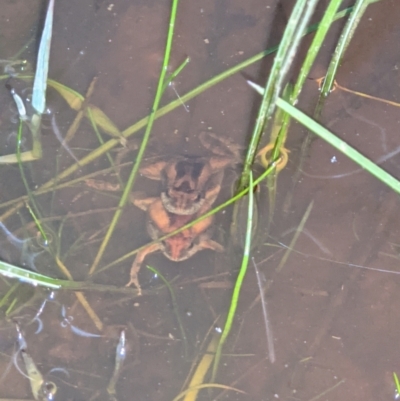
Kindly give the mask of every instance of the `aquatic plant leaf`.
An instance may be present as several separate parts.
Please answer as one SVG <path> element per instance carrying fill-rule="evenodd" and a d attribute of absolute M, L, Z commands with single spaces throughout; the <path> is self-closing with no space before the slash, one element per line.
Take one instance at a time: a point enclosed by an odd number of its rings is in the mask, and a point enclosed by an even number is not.
<path fill-rule="evenodd" d="M 59 93 L 73 110 L 79 111 L 82 107 L 83 101 L 84 103 L 84 98 L 81 94 L 66 86 L 56 81 L 48 79 L 48 84 Z"/>
<path fill-rule="evenodd" d="M 17 155 L 15 154 L 10 154 L 6 155 L 0 156 L 0 164 L 13 164 L 18 162 Z M 38 159 L 33 153 L 32 151 L 28 151 L 20 153 L 20 158 L 21 162 L 26 162 L 33 161 Z"/>
<path fill-rule="evenodd" d="M 40 43 L 37 64 L 33 88 L 32 103 L 33 108 L 37 111 L 38 114 L 43 114 L 45 107 L 45 102 L 47 83 L 48 72 L 50 52 L 52 32 L 54 5 L 54 0 L 50 0 L 48 6 L 45 23 Z"/>
<path fill-rule="evenodd" d="M 120 138 L 120 139 L 124 138 L 121 132 L 106 114 L 99 108 L 98 107 L 91 104 L 89 107 L 90 107 L 92 117 L 96 124 L 101 127 L 104 132 L 114 137 Z"/>

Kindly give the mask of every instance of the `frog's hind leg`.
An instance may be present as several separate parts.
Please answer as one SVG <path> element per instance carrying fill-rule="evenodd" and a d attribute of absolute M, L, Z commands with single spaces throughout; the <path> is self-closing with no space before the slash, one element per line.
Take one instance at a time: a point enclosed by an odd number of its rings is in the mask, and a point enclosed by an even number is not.
<path fill-rule="evenodd" d="M 141 288 L 139 283 L 138 274 L 140 270 L 141 266 L 142 263 L 147 255 L 156 251 L 160 250 L 160 244 L 158 243 L 153 243 L 138 252 L 132 265 L 130 272 L 130 279 L 128 283 L 125 285 L 128 287 L 132 285 L 132 284 L 137 287 L 138 291 L 138 295 L 141 295 Z"/>

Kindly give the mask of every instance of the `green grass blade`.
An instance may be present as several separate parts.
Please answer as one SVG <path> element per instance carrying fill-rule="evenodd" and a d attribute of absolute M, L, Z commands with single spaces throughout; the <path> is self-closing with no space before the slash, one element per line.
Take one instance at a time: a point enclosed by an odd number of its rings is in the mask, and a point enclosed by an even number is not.
<path fill-rule="evenodd" d="M 239 181 L 239 190 L 248 186 L 249 178 L 249 173 L 254 162 L 255 154 L 267 122 L 274 112 L 276 99 L 281 91 L 282 85 L 288 71 L 292 63 L 300 42 L 306 31 L 306 27 L 311 17 L 318 0 L 299 0 L 296 3 L 289 20 L 279 47 L 266 85 L 248 150 L 246 157 L 242 174 Z"/>
<path fill-rule="evenodd" d="M 163 93 L 168 86 L 180 73 L 187 65 L 190 61 L 190 57 L 187 57 L 176 70 L 172 73 L 170 75 L 165 81 L 162 90 Z"/>
<path fill-rule="evenodd" d="M 371 2 L 371 0 L 357 0 L 340 37 L 327 71 L 327 73 L 323 82 L 314 116 L 318 119 L 322 110 L 325 99 L 331 91 L 333 86 L 337 71 L 339 66 L 357 27 L 367 7 Z"/>
<path fill-rule="evenodd" d="M 163 88 L 171 51 L 176 17 L 179 0 L 173 0 L 172 4 L 169 27 L 164 55 L 164 59 L 159 78 L 157 89 L 154 100 L 151 113 L 149 115 L 145 133 L 137 155 L 135 163 L 130 174 L 118 205 L 118 209 L 115 213 L 105 236 L 92 265 L 89 271 L 89 275 L 93 274 L 99 263 L 103 255 L 111 237 L 122 214 L 123 208 L 128 201 L 133 186 L 150 137 L 151 130 L 156 117 L 156 113 L 163 93 Z"/>
<path fill-rule="evenodd" d="M 294 105 L 309 74 L 310 70 L 321 47 L 325 39 L 327 33 L 332 24 L 335 20 L 337 10 L 342 2 L 342 0 L 331 0 L 318 27 L 317 31 L 310 46 L 305 59 L 300 70 L 293 92 L 290 103 Z"/>
<path fill-rule="evenodd" d="M 52 33 L 54 6 L 54 0 L 50 0 L 49 2 L 43 31 L 39 48 L 36 71 L 33 88 L 32 103 L 33 108 L 41 115 L 45 109 L 45 103 L 47 83 L 48 72 L 50 52 Z"/>
<path fill-rule="evenodd" d="M 279 97 L 276 105 L 288 113 L 294 118 L 313 132 L 340 151 L 356 163 L 394 190 L 395 192 L 400 193 L 400 182 L 373 162 L 364 156 L 341 139 L 336 136 L 324 127 L 319 124 L 314 120 Z"/>
<path fill-rule="evenodd" d="M 395 384 L 397 394 L 400 394 L 400 383 L 397 375 L 394 371 L 393 373 L 393 376 Z M 397 397 L 394 398 L 397 399 Z"/>
<path fill-rule="evenodd" d="M 235 284 L 229 309 L 224 327 L 217 347 L 213 366 L 211 382 L 214 382 L 217 372 L 221 356 L 223 346 L 231 330 L 238 304 L 241 289 L 248 265 L 251 247 L 253 216 L 254 205 L 253 184 L 254 186 L 252 174 L 250 170 L 249 180 L 250 178 L 250 183 L 248 195 L 249 197 L 247 226 L 245 242 L 241 267 Z"/>
<path fill-rule="evenodd" d="M 133 295 L 137 295 L 137 290 L 129 288 L 120 288 L 108 285 L 100 285 L 89 282 L 82 282 L 67 280 L 57 279 L 18 267 L 2 261 L 0 261 L 0 275 L 26 283 L 36 287 L 37 286 L 53 289 L 60 289 L 76 291 L 90 290 L 104 292 L 120 292 Z"/>

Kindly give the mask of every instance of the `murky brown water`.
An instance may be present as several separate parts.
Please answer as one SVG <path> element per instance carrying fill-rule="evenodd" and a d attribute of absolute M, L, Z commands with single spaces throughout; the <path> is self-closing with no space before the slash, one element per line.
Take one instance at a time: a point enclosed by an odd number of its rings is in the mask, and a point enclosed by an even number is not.
<path fill-rule="evenodd" d="M 392 372 L 400 372 L 398 305 L 398 196 L 321 140 L 313 140 L 300 181 L 294 187 L 291 181 L 300 157 L 300 147 L 305 131 L 293 123 L 287 145 L 291 152 L 288 166 L 279 176 L 277 203 L 270 238 L 262 238 L 252 256 L 268 281 L 267 302 L 277 361 L 272 365 L 268 357 L 264 320 L 254 268 L 250 264 L 241 295 L 233 331 L 227 341 L 216 382 L 244 391 L 201 390 L 197 399 L 265 400 L 379 400 L 394 399 Z M 145 293 L 139 298 L 123 292 L 84 292 L 85 298 L 98 318 L 97 327 L 74 292 L 60 292 L 47 302 L 39 318 L 44 326 L 38 334 L 38 320 L 32 321 L 50 293 L 21 284 L 1 308 L 0 361 L 0 399 L 32 398 L 28 380 L 13 366 L 17 335 L 13 321 L 4 316 L 16 292 L 18 298 L 12 318 L 18 320 L 25 335 L 29 351 L 42 373 L 60 387 L 55 400 L 107 400 L 106 388 L 113 372 L 115 353 L 121 329 L 126 329 L 128 355 L 115 389 L 117 400 L 172 400 L 180 393 L 199 352 L 205 352 L 204 339 L 212 326 L 219 327 L 226 312 L 241 257 L 239 251 L 219 254 L 205 250 L 180 263 L 169 261 L 160 253 L 149 255 L 145 260 L 173 283 L 178 309 L 160 280 L 143 267 L 139 277 Z M 162 60 L 170 4 L 166 2 L 120 0 L 112 4 L 98 0 L 92 2 L 56 1 L 50 76 L 84 95 L 94 76 L 99 77 L 90 102 L 101 108 L 122 131 L 149 113 Z M 192 60 L 174 83 L 180 96 L 219 73 L 278 42 L 291 6 L 277 6 L 272 2 L 223 0 L 216 2 L 180 2 L 171 66 L 174 70 L 188 55 Z M 24 208 L 2 222 L 12 234 L 0 233 L 1 259 L 20 265 L 37 268 L 39 272 L 64 279 L 54 260 L 59 257 L 76 280 L 85 280 L 114 213 L 120 195 L 93 190 L 80 182 L 35 198 L 47 231 L 52 234 L 51 254 L 37 245 L 31 214 Z M 187 103 L 188 111 L 182 106 L 156 121 L 147 157 L 161 154 L 204 153 L 197 135 L 206 130 L 228 136 L 242 146 L 248 141 L 259 100 L 238 73 Z M 400 8 L 396 0 L 387 0 L 369 7 L 338 73 L 338 81 L 343 87 L 399 102 L 398 19 Z M 325 125 L 395 176 L 400 177 L 398 156 L 385 157 L 398 149 L 398 109 L 336 90 L 327 101 L 322 120 Z M 133 256 L 103 271 L 107 265 L 149 241 L 145 228 L 145 213 L 132 205 L 125 209 L 92 281 L 122 287 L 127 281 Z M 0 39 L 1 59 L 10 59 L 33 37 L 44 9 L 40 5 L 17 1 L 5 3 L 0 11 L 2 31 Z M 24 166 L 31 190 L 41 185 L 74 162 L 52 133 L 52 115 L 44 118 L 44 159 Z M 13 152 L 17 126 L 12 100 L 4 85 L 0 89 L 2 135 L 0 141 L 3 154 Z M 1 214 L 10 209 L 2 204 L 26 194 L 17 166 L 1 166 Z M 48 105 L 63 136 L 76 115 L 56 93 L 49 89 Z M 79 159 L 99 145 L 87 119 L 69 145 Z M 314 204 L 308 221 L 284 267 L 276 271 L 285 251 L 269 244 L 289 244 L 311 200 Z M 262 83 L 272 61 L 271 57 L 246 69 L 245 74 Z M 74 179 L 109 166 L 105 155 L 68 177 Z M 311 111 L 317 96 L 317 85 L 310 79 L 300 108 Z M 229 213 L 218 214 L 214 238 L 222 242 L 229 224 Z M 157 183 L 140 176 L 136 188 L 154 196 L 160 191 Z M 218 203 L 228 198 L 235 173 L 230 171 L 225 177 Z M 314 79 L 323 74 L 329 45 L 311 74 Z M 34 65 L 37 44 L 35 40 L 21 56 Z M 24 95 L 30 84 L 13 79 L 12 84 Z M 165 105 L 177 97 L 170 87 L 162 101 Z M 2 282 L 2 298 L 15 282 Z M 180 329 L 175 312 L 179 313 L 186 336 Z M 134 160 L 134 151 L 124 161 Z M 29 136 L 23 146 L 30 148 Z M 121 175 L 129 176 L 129 166 Z M 260 206 L 261 216 L 268 208 Z M 16 362 L 23 369 L 21 357 Z"/>

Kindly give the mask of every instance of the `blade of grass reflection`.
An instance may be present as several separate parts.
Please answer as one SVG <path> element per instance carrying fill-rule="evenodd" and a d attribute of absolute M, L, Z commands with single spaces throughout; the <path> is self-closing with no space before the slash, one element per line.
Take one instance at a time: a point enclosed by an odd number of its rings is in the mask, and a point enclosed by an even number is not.
<path fill-rule="evenodd" d="M 280 271 L 285 264 L 291 252 L 291 249 L 293 249 L 295 244 L 307 221 L 311 212 L 313 205 L 313 201 L 312 201 L 307 208 L 305 213 L 298 227 L 297 228 L 296 232 L 291 241 L 288 249 L 287 249 L 280 262 L 276 269 L 276 272 L 280 272 Z"/>
<path fill-rule="evenodd" d="M 267 341 L 268 356 L 270 361 L 272 364 L 276 361 L 276 357 L 275 353 L 273 336 L 268 313 L 267 309 L 267 305 L 265 297 L 265 290 L 262 284 L 261 274 L 255 262 L 254 257 L 252 257 L 253 264 L 256 274 L 258 287 L 259 287 L 262 308 L 265 326 Z M 264 280 L 265 282 L 265 277 Z"/>

